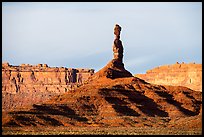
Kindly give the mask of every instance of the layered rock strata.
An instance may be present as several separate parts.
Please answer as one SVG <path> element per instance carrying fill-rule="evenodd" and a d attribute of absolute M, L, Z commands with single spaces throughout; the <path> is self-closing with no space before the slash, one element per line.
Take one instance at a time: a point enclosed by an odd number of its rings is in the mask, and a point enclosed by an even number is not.
<path fill-rule="evenodd" d="M 77 87 L 82 84 L 94 73 L 94 69 L 79 69 L 69 68 L 59 67 L 61 68 L 55 67 L 50 67 L 49 68 L 47 64 L 39 64 L 35 66 L 34 66 L 27 64 L 23 64 L 19 66 L 14 66 L 10 65 L 7 63 L 3 63 L 2 66 L 2 106 L 4 110 L 20 107 L 24 107 L 28 105 L 32 105 L 33 103 L 40 102 L 44 100 L 49 99 L 51 96 L 59 94 L 64 93 Z"/>
<path fill-rule="evenodd" d="M 177 62 L 176 64 L 170 65 L 166 65 L 158 67 L 155 68 L 147 71 L 146 74 L 136 74 L 135 76 L 139 78 L 143 79 L 148 82 L 161 85 L 167 85 L 180 86 L 184 86 L 197 91 L 202 91 L 202 64 L 188 63 L 189 64 L 181 63 L 181 64 Z"/>
<path fill-rule="evenodd" d="M 194 131 L 195 129 L 201 133 L 202 129 L 202 93 L 185 87 L 170 86 L 154 85 L 146 82 L 136 77 L 120 78 L 113 79 L 102 77 L 83 85 L 73 91 L 68 92 L 54 97 L 45 102 L 41 103 L 35 104 L 29 109 L 21 111 L 11 111 L 8 115 L 4 114 L 2 117 L 2 127 L 5 128 L 5 127 L 14 132 L 16 127 L 20 130 L 25 131 L 29 127 L 34 128 L 38 131 L 44 128 L 53 128 L 60 127 L 62 129 L 71 127 L 72 130 L 78 127 L 83 129 L 83 127 L 92 128 L 96 127 L 101 128 L 105 127 L 110 128 L 114 127 L 120 129 L 120 127 L 124 127 L 127 129 L 133 127 L 137 129 L 140 128 L 148 128 L 148 131 L 157 129 L 172 128 L 181 130 Z M 80 133 L 88 133 L 85 131 L 80 131 Z"/>

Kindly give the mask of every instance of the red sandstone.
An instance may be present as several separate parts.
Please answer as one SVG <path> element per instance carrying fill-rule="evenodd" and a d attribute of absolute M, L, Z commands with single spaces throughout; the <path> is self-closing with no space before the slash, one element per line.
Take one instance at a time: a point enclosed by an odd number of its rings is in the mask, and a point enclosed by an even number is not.
<path fill-rule="evenodd" d="M 8 64 L 10 63 L 3 63 L 2 66 L 2 100 L 3 110 L 11 109 L 12 108 L 25 107 L 41 101 L 49 99 L 50 97 L 55 95 L 64 93 L 77 87 L 83 83 L 92 75 L 93 75 L 94 71 L 93 69 L 78 69 L 59 67 L 61 68 L 55 67 L 50 67 L 49 68 L 47 64 L 40 64 L 33 66 L 29 64 L 23 64 L 19 66 L 13 66 Z"/>
<path fill-rule="evenodd" d="M 164 85 L 183 86 L 190 88 L 197 91 L 202 91 L 202 64 L 198 64 L 192 63 L 186 64 L 184 63 L 180 64 L 177 62 L 176 64 L 170 65 L 166 65 L 158 67 L 155 68 L 147 71 L 146 74 L 136 74 L 135 76 L 139 78 L 143 79 L 148 82 L 155 84 Z"/>

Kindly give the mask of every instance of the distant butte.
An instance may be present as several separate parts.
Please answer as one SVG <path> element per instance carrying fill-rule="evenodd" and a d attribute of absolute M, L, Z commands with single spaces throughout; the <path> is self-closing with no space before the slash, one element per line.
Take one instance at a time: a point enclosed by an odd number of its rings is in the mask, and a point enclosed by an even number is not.
<path fill-rule="evenodd" d="M 19 66 L 15 66 L 11 65 L 7 62 L 2 64 L 2 110 L 6 110 L 31 106 L 35 103 L 38 103 L 46 100 L 55 95 L 58 95 L 74 89 L 83 84 L 90 76 L 94 74 L 94 69 L 78 68 L 50 67 L 46 64 L 39 64 L 35 65 L 27 64 L 22 64 Z"/>
<path fill-rule="evenodd" d="M 160 66 L 147 71 L 146 74 L 136 74 L 135 76 L 144 80 L 150 83 L 161 85 L 183 86 L 184 86 L 197 91 L 201 91 L 202 93 L 202 64 L 188 63 L 189 64 L 182 62 L 181 64 L 177 62 L 176 64 L 166 65 Z"/>

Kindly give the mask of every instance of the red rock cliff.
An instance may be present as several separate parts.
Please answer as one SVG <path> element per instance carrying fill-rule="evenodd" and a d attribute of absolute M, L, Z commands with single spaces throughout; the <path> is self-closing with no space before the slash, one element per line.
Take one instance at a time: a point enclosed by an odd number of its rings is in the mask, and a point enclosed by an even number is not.
<path fill-rule="evenodd" d="M 84 82 L 94 73 L 94 69 L 81 69 L 65 68 L 49 67 L 45 64 L 39 64 L 35 66 L 34 66 L 27 64 L 23 64 L 19 66 L 14 66 L 10 65 L 7 63 L 3 63 L 2 66 L 2 106 L 3 110 L 13 109 L 19 107 L 25 107 L 33 104 L 34 103 L 40 102 L 50 98 L 51 96 L 67 92 L 67 91 L 72 89 L 78 86 Z"/>
<path fill-rule="evenodd" d="M 136 74 L 135 76 L 144 80 L 150 83 L 165 85 L 182 86 L 184 86 L 197 91 L 202 91 L 202 64 L 198 64 L 192 63 L 186 64 L 184 63 L 180 64 L 177 62 L 176 64 L 170 65 L 166 65 L 154 68 L 155 69 L 149 70 L 145 73 L 147 74 Z"/>

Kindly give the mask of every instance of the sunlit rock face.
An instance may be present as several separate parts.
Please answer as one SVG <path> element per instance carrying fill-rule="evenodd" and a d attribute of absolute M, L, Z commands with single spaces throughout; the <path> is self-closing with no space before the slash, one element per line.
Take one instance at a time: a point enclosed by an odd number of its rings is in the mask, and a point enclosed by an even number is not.
<path fill-rule="evenodd" d="M 153 69 L 147 71 L 146 74 L 136 74 L 135 76 L 145 80 L 145 81 L 156 84 L 168 85 L 179 86 L 184 86 L 197 91 L 201 91 L 202 93 L 202 64 L 188 63 L 189 64 L 183 63 L 181 63 L 181 64 L 177 62 L 176 64 L 160 66 Z"/>
<path fill-rule="evenodd" d="M 92 74 L 93 76 L 94 70 L 92 69 L 82 69 L 64 68 L 50 67 L 49 68 L 47 64 L 29 65 L 31 64 L 22 64 L 19 66 L 13 66 L 8 64 L 10 63 L 3 63 L 2 66 L 2 104 L 3 110 L 13 109 L 21 107 L 26 107 L 31 105 L 34 103 L 40 102 L 46 100 L 55 95 L 61 94 L 74 89 L 85 82 Z"/>

